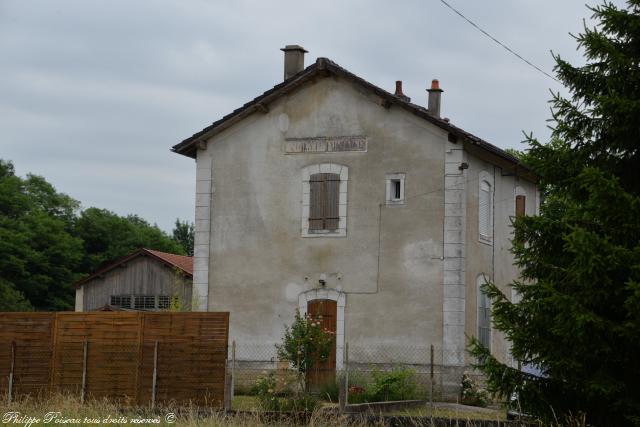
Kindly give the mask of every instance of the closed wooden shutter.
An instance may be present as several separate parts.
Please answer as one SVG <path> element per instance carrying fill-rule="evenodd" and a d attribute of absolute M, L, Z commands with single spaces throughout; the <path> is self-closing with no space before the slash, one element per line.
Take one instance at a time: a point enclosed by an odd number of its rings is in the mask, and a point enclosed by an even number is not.
<path fill-rule="evenodd" d="M 520 217 L 525 215 L 526 201 L 526 197 L 523 195 L 518 195 L 517 197 L 516 195 L 515 206 L 515 213 L 516 217 Z"/>
<path fill-rule="evenodd" d="M 491 185 L 485 181 L 480 182 L 479 201 L 479 234 L 484 237 L 491 238 L 491 220 L 492 222 L 491 213 Z"/>
<path fill-rule="evenodd" d="M 310 197 L 309 220 L 309 230 L 334 230 L 338 229 L 339 221 L 339 197 L 340 175 L 331 173 L 319 173 L 311 175 L 310 180 Z"/>

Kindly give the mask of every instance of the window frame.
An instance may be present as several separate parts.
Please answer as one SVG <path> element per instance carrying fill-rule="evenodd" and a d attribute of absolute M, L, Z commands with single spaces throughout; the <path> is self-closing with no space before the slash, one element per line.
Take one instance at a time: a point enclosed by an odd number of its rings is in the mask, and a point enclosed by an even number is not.
<path fill-rule="evenodd" d="M 347 231 L 347 211 L 348 189 L 349 172 L 347 166 L 333 163 L 310 164 L 302 169 L 302 197 L 301 220 L 301 237 L 308 237 L 312 238 L 325 237 L 346 237 Z M 338 185 L 338 226 L 335 230 L 325 229 L 316 230 L 310 229 L 309 223 L 311 204 L 311 177 L 316 174 L 336 174 L 340 177 L 340 181 Z"/>
<path fill-rule="evenodd" d="M 488 172 L 483 171 L 479 173 L 478 194 L 478 210 L 477 214 L 478 234 L 479 242 L 491 245 L 493 244 L 494 236 L 494 204 L 495 190 L 493 178 Z M 483 189 L 483 185 L 488 186 L 488 200 L 486 205 L 488 210 L 486 214 L 486 220 L 489 221 L 485 224 L 488 230 L 483 230 L 482 224 L 482 207 Z M 486 231 L 486 234 L 482 232 Z"/>
<path fill-rule="evenodd" d="M 397 172 L 395 173 L 386 173 L 386 205 L 405 205 L 405 182 L 406 174 Z M 400 190 L 400 197 L 396 198 L 394 194 L 395 190 L 394 185 L 395 182 L 399 182 Z"/>

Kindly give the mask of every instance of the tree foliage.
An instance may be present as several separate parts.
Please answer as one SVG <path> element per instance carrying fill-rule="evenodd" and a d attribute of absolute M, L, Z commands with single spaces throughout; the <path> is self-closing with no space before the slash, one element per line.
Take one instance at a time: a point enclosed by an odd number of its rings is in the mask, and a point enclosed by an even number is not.
<path fill-rule="evenodd" d="M 193 222 L 183 221 L 176 219 L 175 225 L 172 234 L 174 240 L 180 244 L 184 252 L 189 256 L 193 256 L 195 231 Z"/>
<path fill-rule="evenodd" d="M 83 242 L 83 257 L 80 268 L 84 272 L 91 272 L 104 263 L 125 255 L 141 247 L 179 254 L 185 253 L 181 245 L 156 226 L 135 215 L 120 216 L 108 210 L 95 208 L 88 208 L 81 213 L 75 223 L 74 232 Z"/>
<path fill-rule="evenodd" d="M 107 210 L 92 208 L 81 211 L 79 202 L 58 191 L 42 177 L 30 174 L 23 178 L 16 176 L 12 162 L 0 160 L 0 311 L 36 310 L 64 310 L 73 308 L 74 290 L 71 285 L 82 276 L 91 272 L 103 263 L 127 254 L 141 247 L 184 254 L 182 246 L 157 227 L 134 215 L 123 217 Z"/>
<path fill-rule="evenodd" d="M 571 92 L 570 99 L 555 94 L 552 100 L 554 129 L 551 142 L 545 145 L 531 138 L 525 160 L 539 175 L 543 198 L 539 216 L 516 219 L 513 251 L 521 271 L 521 280 L 512 284 L 519 297 L 519 303 L 513 303 L 492 283 L 485 284 L 484 289 L 493 301 L 494 327 L 503 332 L 512 343 L 512 354 L 519 363 L 536 366 L 542 373 L 541 377 L 527 374 L 499 363 L 474 339 L 470 348 L 488 377 L 491 390 L 507 397 L 517 390 L 523 410 L 548 419 L 582 411 L 592 425 L 640 425 L 640 229 L 640 51 L 640 1 L 634 0 L 621 10 L 609 2 L 591 9 L 598 23 L 596 28 L 586 28 L 576 39 L 588 59 L 584 66 L 573 66 L 556 55 L 556 74 Z"/>

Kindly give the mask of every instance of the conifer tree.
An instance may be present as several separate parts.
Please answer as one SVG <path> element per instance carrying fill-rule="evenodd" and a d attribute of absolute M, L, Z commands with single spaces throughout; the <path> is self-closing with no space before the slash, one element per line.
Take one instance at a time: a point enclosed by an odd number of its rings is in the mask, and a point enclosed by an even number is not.
<path fill-rule="evenodd" d="M 522 158 L 539 174 L 543 201 L 539 216 L 518 218 L 514 224 L 513 252 L 522 277 L 512 285 L 519 296 L 519 302 L 513 303 L 492 283 L 485 284 L 484 289 L 492 300 L 493 325 L 511 341 L 513 358 L 523 365 L 535 366 L 542 375 L 532 375 L 502 364 L 473 338 L 470 348 L 480 367 L 487 375 L 490 389 L 506 398 L 516 393 L 524 411 L 548 420 L 582 412 L 591 425 L 640 425 L 640 0 L 630 0 L 624 9 L 607 2 L 591 9 L 596 23 L 595 28 L 587 28 L 575 38 L 586 59 L 585 65 L 575 67 L 556 55 L 556 76 L 571 92 L 568 98 L 555 94 L 552 100 L 553 139 L 545 145 L 529 137 L 529 148 Z"/>

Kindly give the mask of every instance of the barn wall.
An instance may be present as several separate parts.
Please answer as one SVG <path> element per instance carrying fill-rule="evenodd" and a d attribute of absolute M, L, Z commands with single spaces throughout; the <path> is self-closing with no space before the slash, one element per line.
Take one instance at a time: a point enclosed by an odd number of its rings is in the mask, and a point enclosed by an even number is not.
<path fill-rule="evenodd" d="M 106 273 L 103 278 L 96 278 L 82 285 L 81 291 L 83 300 L 82 311 L 92 311 L 110 303 L 110 296 L 123 294 L 154 295 L 178 295 L 187 307 L 191 307 L 191 279 L 186 279 L 174 272 L 173 268 L 169 267 L 155 259 L 147 256 L 141 256 L 127 262 L 125 266 L 113 269 Z"/>

